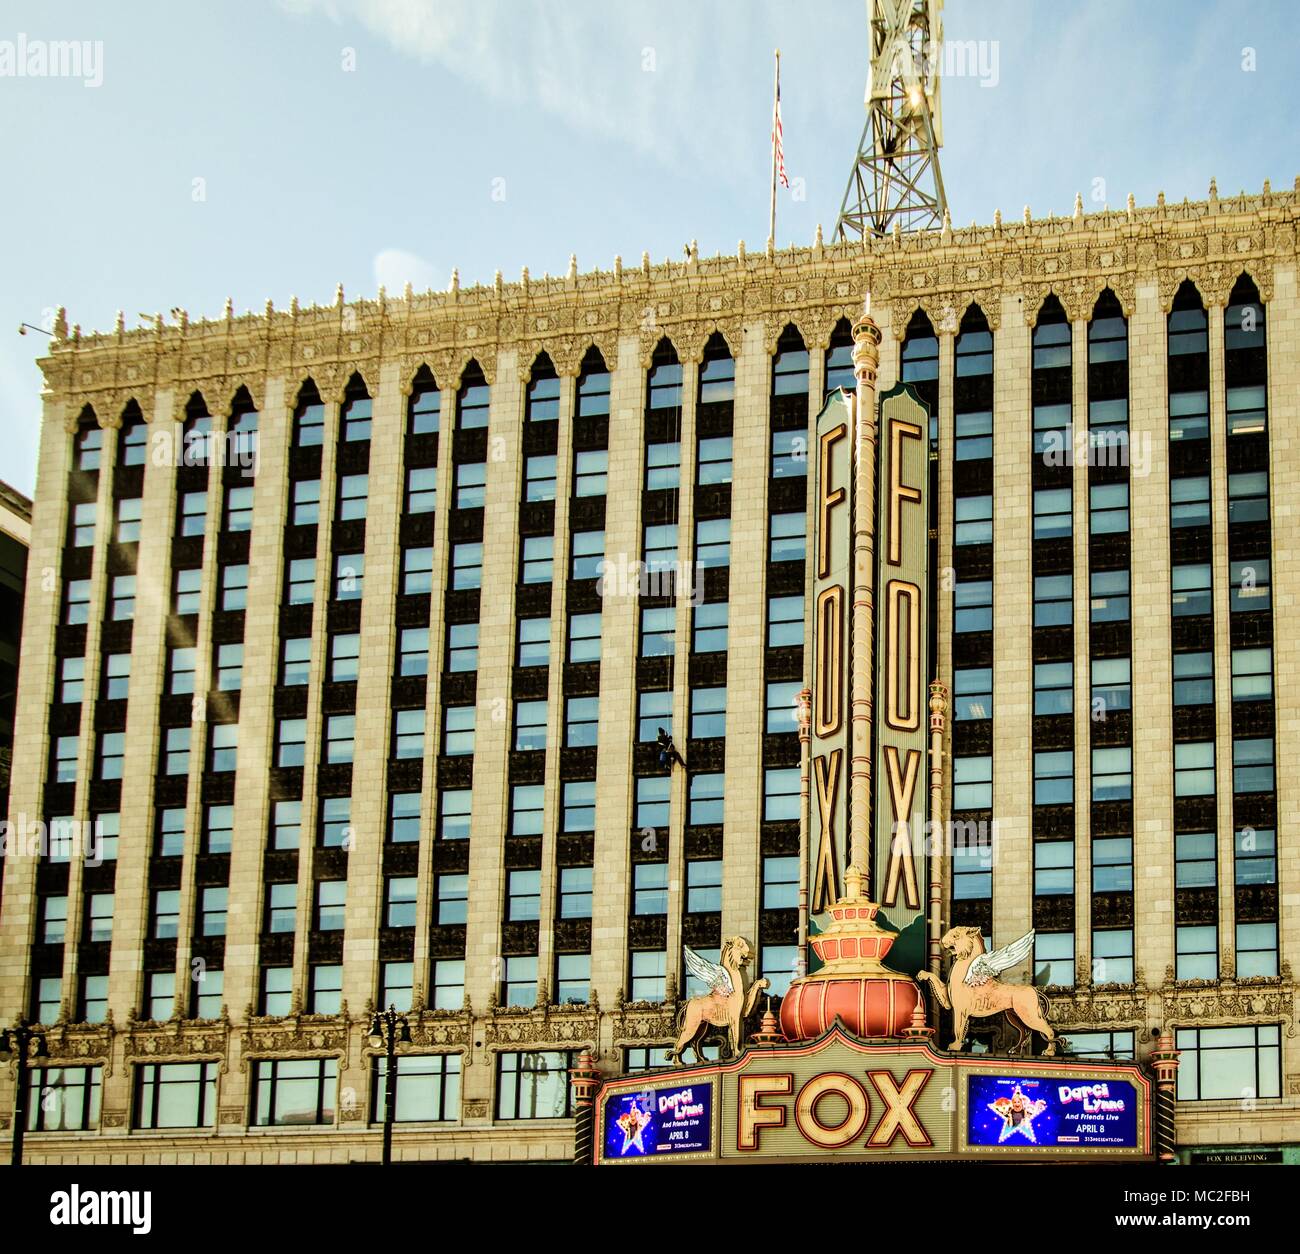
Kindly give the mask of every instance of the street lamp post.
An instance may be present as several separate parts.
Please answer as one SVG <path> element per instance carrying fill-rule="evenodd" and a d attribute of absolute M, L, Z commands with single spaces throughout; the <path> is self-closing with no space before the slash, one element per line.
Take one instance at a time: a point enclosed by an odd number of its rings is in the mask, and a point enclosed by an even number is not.
<path fill-rule="evenodd" d="M 25 1019 L 21 1019 L 15 1027 L 0 1032 L 0 1055 L 17 1054 L 16 1094 L 14 1104 L 11 1166 L 22 1166 L 23 1141 L 26 1128 L 29 1072 L 29 1061 L 31 1057 L 41 1058 L 48 1057 L 48 1046 L 45 1033 L 32 1025 Z"/>
<path fill-rule="evenodd" d="M 409 1024 L 405 1016 L 398 1013 L 392 1003 L 386 1011 L 376 1011 L 372 1019 L 369 1036 L 371 1045 L 375 1048 L 385 1048 L 386 1057 L 382 1165 L 387 1166 L 391 1161 L 392 1137 L 395 1109 L 396 1054 L 399 1045 L 409 1045 L 411 1041 Z"/>

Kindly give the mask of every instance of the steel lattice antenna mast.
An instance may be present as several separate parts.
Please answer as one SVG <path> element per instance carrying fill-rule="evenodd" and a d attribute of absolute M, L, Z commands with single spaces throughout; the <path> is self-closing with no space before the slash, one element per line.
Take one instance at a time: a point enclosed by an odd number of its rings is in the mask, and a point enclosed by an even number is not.
<path fill-rule="evenodd" d="M 871 47 L 870 75 L 866 91 L 867 118 L 836 226 L 836 239 L 884 236 L 897 226 L 906 232 L 941 225 L 947 206 L 938 156 L 942 141 L 939 66 L 942 47 L 942 0 L 867 0 Z"/>

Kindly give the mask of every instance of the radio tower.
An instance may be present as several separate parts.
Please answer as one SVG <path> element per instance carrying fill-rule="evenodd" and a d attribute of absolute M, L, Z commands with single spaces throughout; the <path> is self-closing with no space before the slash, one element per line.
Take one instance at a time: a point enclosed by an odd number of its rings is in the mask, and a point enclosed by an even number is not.
<path fill-rule="evenodd" d="M 836 226 L 836 239 L 886 236 L 897 224 L 904 232 L 941 225 L 947 204 L 937 156 L 942 142 L 939 64 L 942 47 L 942 0 L 867 0 L 871 47 L 870 69 L 865 99 L 867 118 Z"/>

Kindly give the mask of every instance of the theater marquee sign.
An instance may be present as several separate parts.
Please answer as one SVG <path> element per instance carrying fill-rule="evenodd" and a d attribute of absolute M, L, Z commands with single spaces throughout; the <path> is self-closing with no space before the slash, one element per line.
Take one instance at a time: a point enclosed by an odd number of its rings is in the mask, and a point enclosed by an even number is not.
<path fill-rule="evenodd" d="M 749 1049 L 735 1062 L 607 1081 L 596 1096 L 596 1165 L 660 1162 L 835 1161 L 979 1159 L 1140 1159 L 1153 1157 L 1150 1112 L 1152 1082 L 1138 1065 L 942 1055 L 924 1041 L 869 1043 L 857 1040 L 836 1027 L 814 1043 Z"/>

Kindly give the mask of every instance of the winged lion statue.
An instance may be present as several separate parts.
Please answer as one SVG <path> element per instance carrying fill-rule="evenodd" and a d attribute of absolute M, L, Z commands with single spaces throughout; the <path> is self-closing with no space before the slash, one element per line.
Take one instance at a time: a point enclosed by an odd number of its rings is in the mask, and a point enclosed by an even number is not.
<path fill-rule="evenodd" d="M 709 987 L 710 992 L 688 999 L 680 1013 L 678 1038 L 669 1056 L 672 1063 L 681 1064 L 683 1051 L 689 1047 L 694 1051 L 697 1061 L 704 1062 L 699 1045 L 709 1025 L 727 1028 L 731 1057 L 739 1054 L 743 1024 L 761 991 L 769 986 L 769 980 L 762 977 L 746 988 L 744 972 L 752 960 L 752 947 L 743 937 L 733 937 L 723 943 L 720 953 L 720 963 L 714 963 L 687 946 L 683 949 L 688 972 Z"/>

